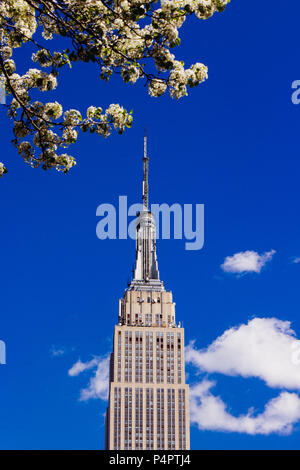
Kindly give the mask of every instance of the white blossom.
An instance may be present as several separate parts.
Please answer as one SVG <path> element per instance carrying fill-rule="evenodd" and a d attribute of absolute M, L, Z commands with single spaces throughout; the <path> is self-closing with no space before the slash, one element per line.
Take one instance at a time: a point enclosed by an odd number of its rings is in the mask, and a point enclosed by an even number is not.
<path fill-rule="evenodd" d="M 72 109 L 67 111 L 64 114 L 64 124 L 70 126 L 78 125 L 82 120 L 82 118 L 81 114 L 78 110 Z"/>
<path fill-rule="evenodd" d="M 14 60 L 10 59 L 8 59 L 4 61 L 4 67 L 7 74 L 11 76 L 15 71 L 16 70 L 16 66 Z"/>
<path fill-rule="evenodd" d="M 31 144 L 27 141 L 24 141 L 19 144 L 18 149 L 19 154 L 26 160 L 28 160 L 33 154 L 33 148 Z"/>
<path fill-rule="evenodd" d="M 0 52 L 4 60 L 9 59 L 12 55 L 12 48 L 8 46 L 3 46 L 0 48 Z"/>
<path fill-rule="evenodd" d="M 158 79 L 152 79 L 149 85 L 149 94 L 154 97 L 158 97 L 162 95 L 166 90 L 167 89 L 167 85 L 165 82 L 161 81 Z"/>
<path fill-rule="evenodd" d="M 106 110 L 99 106 L 93 105 L 88 108 L 84 118 L 78 109 L 63 110 L 62 105 L 53 98 L 49 102 L 36 98 L 36 94 L 51 92 L 51 98 L 58 85 L 58 76 L 62 67 L 71 67 L 75 62 L 94 63 L 98 67 L 100 78 L 108 82 L 112 74 L 120 77 L 126 83 L 134 84 L 142 79 L 147 84 L 149 96 L 160 97 L 168 89 L 171 97 L 179 99 L 187 95 L 187 90 L 198 85 L 208 78 L 207 66 L 199 62 L 186 65 L 178 58 L 177 51 L 181 41 L 180 29 L 188 17 L 194 14 L 202 20 L 224 10 L 230 0 L 162 0 L 156 3 L 149 0 L 121 0 L 107 4 L 99 0 L 67 0 L 46 2 L 47 8 L 40 9 L 40 2 L 21 0 L 1 0 L 0 5 L 0 83 L 7 93 L 8 117 L 14 121 L 14 144 L 25 161 L 33 167 L 54 168 L 65 173 L 75 164 L 74 158 L 66 154 L 59 155 L 58 150 L 76 142 L 79 130 L 107 137 L 114 130 L 121 133 L 132 125 L 133 115 L 117 103 L 108 105 Z M 18 62 L 13 50 L 29 42 L 35 50 L 30 53 L 34 67 L 16 74 Z M 78 83 L 78 90 L 88 86 L 89 77 L 87 73 L 83 83 Z M 62 42 L 65 41 L 65 49 L 53 50 Z M 4 165 L 0 163 L 0 177 L 6 172 Z M 55 37 L 61 41 L 50 41 Z M 26 56 L 28 47 L 23 50 Z"/>
<path fill-rule="evenodd" d="M 0 177 L 2 177 L 6 172 L 7 174 L 7 170 L 6 168 L 2 162 L 0 162 Z"/>
<path fill-rule="evenodd" d="M 132 117 L 127 113 L 125 109 L 118 104 L 111 104 L 107 110 L 106 114 L 113 119 L 113 125 L 115 129 L 125 130 L 124 129 L 126 125 L 127 124 L 131 124 L 132 120 Z"/>
<path fill-rule="evenodd" d="M 62 136 L 65 141 L 67 144 L 74 143 L 76 142 L 78 134 L 78 132 L 74 129 L 70 127 L 67 127 L 63 132 Z"/>
<path fill-rule="evenodd" d="M 52 102 L 54 103 L 47 103 L 44 108 L 44 117 L 49 118 L 55 119 L 59 119 L 62 115 L 63 109 L 60 103 L 56 102 Z"/>
<path fill-rule="evenodd" d="M 22 138 L 26 137 L 30 132 L 26 126 L 24 125 L 22 121 L 16 121 L 14 127 L 14 133 L 17 137 Z"/>
<path fill-rule="evenodd" d="M 94 106 L 90 106 L 87 110 L 87 116 L 90 120 L 91 119 L 95 116 L 96 113 L 98 108 L 97 108 Z M 101 111 L 102 113 L 102 108 Z"/>

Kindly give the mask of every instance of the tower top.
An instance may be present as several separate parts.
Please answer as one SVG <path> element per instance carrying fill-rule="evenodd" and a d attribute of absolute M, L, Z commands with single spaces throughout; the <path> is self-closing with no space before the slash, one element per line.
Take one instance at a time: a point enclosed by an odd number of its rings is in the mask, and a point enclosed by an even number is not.
<path fill-rule="evenodd" d="M 147 137 L 146 130 L 145 128 L 144 144 L 144 148 L 143 167 L 144 174 L 143 183 L 143 210 L 149 210 L 149 185 L 148 181 L 149 163 L 149 159 L 147 155 Z"/>
<path fill-rule="evenodd" d="M 134 277 L 129 287 L 132 290 L 154 290 L 160 292 L 164 290 L 163 283 L 159 278 L 159 274 L 156 251 L 156 228 L 154 216 L 149 209 L 149 197 L 148 174 L 148 167 L 149 159 L 147 153 L 147 139 L 146 132 L 145 130 L 144 143 L 143 170 L 143 208 L 141 212 L 139 212 L 136 224 L 136 262 L 133 275 Z"/>

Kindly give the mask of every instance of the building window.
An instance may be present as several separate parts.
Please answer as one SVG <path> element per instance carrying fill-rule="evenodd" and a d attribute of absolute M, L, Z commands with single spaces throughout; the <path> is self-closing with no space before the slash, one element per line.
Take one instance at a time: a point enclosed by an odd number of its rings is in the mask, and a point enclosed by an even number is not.
<path fill-rule="evenodd" d="M 167 383 L 174 383 L 174 374 L 175 370 L 174 357 L 175 357 L 174 352 L 174 333 L 167 333 Z"/>
<path fill-rule="evenodd" d="M 160 332 L 156 333 L 156 382 L 159 383 L 163 383 L 164 381 L 164 333 Z"/>
<path fill-rule="evenodd" d="M 185 450 L 186 448 L 186 410 L 185 393 L 185 389 L 179 389 L 178 392 L 178 403 L 179 417 L 178 415 L 179 423 L 179 449 L 181 450 Z"/>
<path fill-rule="evenodd" d="M 153 383 L 153 333 L 147 331 L 146 334 L 146 383 Z"/>
<path fill-rule="evenodd" d="M 126 331 L 125 334 L 125 362 L 124 360 L 125 366 L 125 382 L 132 382 L 132 332 L 130 331 Z"/>
<path fill-rule="evenodd" d="M 142 388 L 138 388 L 136 389 L 135 410 L 135 449 L 138 450 L 142 450 L 143 448 L 143 390 Z"/>
<path fill-rule="evenodd" d="M 175 390 L 173 389 L 168 389 L 168 417 L 167 415 L 168 423 L 168 450 L 172 450 L 175 449 Z"/>
<path fill-rule="evenodd" d="M 132 389 L 130 388 L 125 388 L 124 413 L 124 450 L 128 450 L 132 449 Z"/>
<path fill-rule="evenodd" d="M 154 448 L 154 410 L 153 393 L 153 389 L 146 388 L 146 449 L 149 450 L 153 450 Z"/>
<path fill-rule="evenodd" d="M 135 334 L 135 382 L 138 383 L 142 383 L 143 381 L 143 332 L 138 330 Z"/>
<path fill-rule="evenodd" d="M 181 339 L 181 335 L 182 334 L 178 333 L 177 340 L 177 378 L 178 384 L 181 384 L 182 382 L 182 358 Z"/>
<path fill-rule="evenodd" d="M 122 349 L 122 338 L 121 331 L 118 331 L 117 346 L 117 381 L 119 382 L 123 381 L 121 379 L 122 366 L 121 368 Z"/>
<path fill-rule="evenodd" d="M 121 446 L 121 388 L 118 387 L 114 389 L 114 449 L 116 450 L 120 450 Z"/>
<path fill-rule="evenodd" d="M 157 449 L 160 450 L 164 450 L 165 448 L 164 433 L 164 389 L 157 389 Z"/>

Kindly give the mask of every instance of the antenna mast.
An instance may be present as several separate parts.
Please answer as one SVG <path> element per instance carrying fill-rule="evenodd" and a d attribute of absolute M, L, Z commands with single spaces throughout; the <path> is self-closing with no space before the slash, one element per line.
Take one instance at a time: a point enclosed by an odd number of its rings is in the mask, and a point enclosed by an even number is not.
<path fill-rule="evenodd" d="M 145 128 L 144 144 L 144 148 L 143 167 L 144 172 L 143 187 L 143 209 L 145 210 L 149 210 L 149 195 L 148 174 L 148 169 L 149 159 L 147 155 L 147 139 L 146 130 Z"/>

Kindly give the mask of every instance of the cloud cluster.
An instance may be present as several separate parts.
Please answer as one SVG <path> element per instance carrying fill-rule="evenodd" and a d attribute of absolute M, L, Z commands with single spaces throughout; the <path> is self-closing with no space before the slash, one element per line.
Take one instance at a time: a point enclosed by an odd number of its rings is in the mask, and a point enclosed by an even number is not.
<path fill-rule="evenodd" d="M 245 414 L 236 417 L 232 415 L 227 411 L 227 407 L 220 397 L 215 396 L 211 393 L 211 389 L 215 384 L 215 382 L 205 380 L 190 389 L 190 410 L 191 422 L 197 424 L 199 429 L 204 430 L 243 433 L 253 435 L 268 435 L 272 433 L 289 434 L 293 431 L 293 425 L 300 420 L 300 399 L 296 393 L 283 392 L 277 397 L 269 401 L 266 405 L 264 410 L 261 414 L 255 415 L 252 409 Z"/>
<path fill-rule="evenodd" d="M 221 266 L 224 272 L 235 273 L 240 274 L 250 272 L 260 273 L 262 269 L 268 261 L 270 261 L 276 252 L 272 250 L 261 254 L 261 255 L 254 251 L 250 251 L 240 252 L 235 254 L 231 256 L 226 257 L 224 262 Z"/>
<path fill-rule="evenodd" d="M 202 350 L 197 350 L 192 342 L 186 349 L 186 361 L 195 365 L 202 371 L 213 373 L 217 372 L 231 376 L 256 377 L 266 382 L 269 387 L 276 388 L 283 388 L 295 390 L 300 390 L 300 369 L 293 359 L 296 352 L 300 350 L 300 341 L 295 339 L 295 334 L 291 327 L 290 322 L 272 318 L 255 318 L 247 323 L 235 328 L 228 329 L 207 348 Z"/>
<path fill-rule="evenodd" d="M 79 360 L 74 364 L 68 372 L 69 376 L 77 376 L 84 371 L 96 368 L 96 372 L 91 378 L 87 387 L 81 390 L 80 395 L 80 401 L 86 401 L 90 399 L 97 399 L 106 400 L 108 399 L 109 383 L 109 370 L 110 356 L 104 356 L 95 358 L 90 361 L 85 363 Z"/>
<path fill-rule="evenodd" d="M 255 318 L 247 323 L 228 330 L 204 350 L 197 350 L 192 342 L 186 349 L 186 361 L 197 367 L 198 372 L 219 373 L 229 376 L 241 376 L 245 378 L 255 377 L 264 381 L 269 387 L 274 388 L 293 390 L 300 390 L 300 341 L 296 339 L 290 323 L 273 318 Z M 191 399 L 191 421 L 198 425 L 199 429 L 227 431 L 251 434 L 290 433 L 294 424 L 300 420 L 300 399 L 297 393 L 291 393 L 284 391 L 277 397 L 268 402 L 263 413 L 255 416 L 252 410 L 243 415 L 236 417 L 231 415 L 222 399 L 213 395 L 210 390 L 216 383 L 208 380 L 204 380 L 199 384 L 192 386 L 190 391 Z"/>

